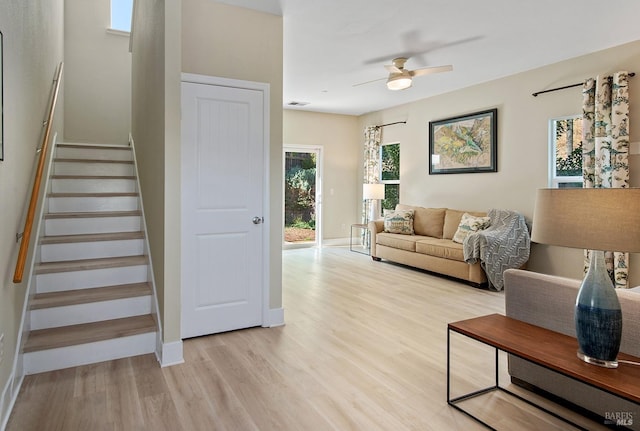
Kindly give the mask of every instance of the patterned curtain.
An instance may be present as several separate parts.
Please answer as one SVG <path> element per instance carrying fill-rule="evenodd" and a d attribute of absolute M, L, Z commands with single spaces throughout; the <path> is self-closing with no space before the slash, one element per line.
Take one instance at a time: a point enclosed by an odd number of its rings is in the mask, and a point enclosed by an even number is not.
<path fill-rule="evenodd" d="M 629 187 L 629 168 L 628 159 L 629 137 L 629 102 L 628 83 L 629 77 L 627 71 L 616 72 L 613 76 L 599 76 L 595 79 L 590 78 L 585 81 L 583 87 L 583 175 L 585 188 L 624 188 Z M 629 258 L 628 253 L 606 252 L 605 256 L 608 270 L 616 288 L 628 288 L 628 266 Z"/>
<path fill-rule="evenodd" d="M 364 136 L 365 140 L 364 145 L 364 167 L 363 184 L 367 184 L 378 183 L 380 178 L 379 154 L 381 141 L 381 127 L 377 126 L 367 126 L 364 131 Z M 367 219 L 367 203 L 363 198 L 362 209 L 362 218 L 363 224 Z"/>

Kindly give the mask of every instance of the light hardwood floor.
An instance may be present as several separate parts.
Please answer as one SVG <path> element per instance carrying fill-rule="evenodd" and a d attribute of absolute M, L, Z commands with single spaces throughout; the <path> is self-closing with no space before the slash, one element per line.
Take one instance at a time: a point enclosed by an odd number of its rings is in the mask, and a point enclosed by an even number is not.
<path fill-rule="evenodd" d="M 388 263 L 372 261 L 368 256 L 350 252 L 345 248 L 285 250 L 283 261 L 283 297 L 286 325 L 278 328 L 256 328 L 187 340 L 184 344 L 185 364 L 161 369 L 152 354 L 26 377 L 8 426 L 8 431 L 49 430 L 361 430 L 481 430 L 485 428 L 446 404 L 446 323 L 489 313 L 504 313 L 504 293 L 491 292 Z M 551 420 L 498 394 L 468 403 L 504 430 L 563 430 L 571 428 L 557 420 Z M 491 383 L 492 352 L 457 336 L 452 343 L 456 390 L 462 391 Z M 587 429 L 599 429 L 597 424 L 583 420 Z"/>

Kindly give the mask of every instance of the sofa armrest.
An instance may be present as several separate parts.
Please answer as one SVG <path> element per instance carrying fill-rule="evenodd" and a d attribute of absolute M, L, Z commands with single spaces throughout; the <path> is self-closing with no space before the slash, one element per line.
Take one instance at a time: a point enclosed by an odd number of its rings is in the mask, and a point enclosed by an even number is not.
<path fill-rule="evenodd" d="M 382 232 L 384 229 L 384 221 L 382 220 L 376 220 L 368 222 L 368 227 L 372 234 L 376 234 Z"/>
<path fill-rule="evenodd" d="M 504 272 L 505 306 L 505 312 L 507 316 L 541 327 L 575 337 L 574 312 L 576 298 L 580 285 L 580 281 L 561 277 L 515 269 L 509 269 Z"/>
<path fill-rule="evenodd" d="M 370 234 L 370 254 L 372 257 L 376 257 L 376 235 L 384 230 L 384 220 L 375 220 L 368 223 L 368 227 Z"/>

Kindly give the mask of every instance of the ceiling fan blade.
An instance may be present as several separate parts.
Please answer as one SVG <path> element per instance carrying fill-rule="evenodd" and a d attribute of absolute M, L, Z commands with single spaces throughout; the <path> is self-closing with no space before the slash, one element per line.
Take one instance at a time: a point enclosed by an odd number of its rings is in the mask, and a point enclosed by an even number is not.
<path fill-rule="evenodd" d="M 379 57 L 369 59 L 364 61 L 364 64 L 376 64 L 387 60 L 390 58 L 402 57 L 407 58 L 414 58 L 420 64 L 424 64 L 420 56 L 434 51 L 453 46 L 472 42 L 483 39 L 485 36 L 480 35 L 447 42 L 440 40 L 422 40 L 418 32 L 414 30 L 405 33 L 401 37 L 404 47 L 404 51 L 386 54 Z"/>
<path fill-rule="evenodd" d="M 402 70 L 400 69 L 394 65 L 384 65 L 385 69 L 390 73 L 402 73 Z"/>
<path fill-rule="evenodd" d="M 380 78 L 364 82 L 362 82 L 357 84 L 353 84 L 352 87 L 360 86 L 363 85 L 389 79 L 386 77 L 382 78 Z"/>
<path fill-rule="evenodd" d="M 445 72 L 452 71 L 454 66 L 450 65 L 446 65 L 444 66 L 439 66 L 423 68 L 414 70 L 409 72 L 411 76 L 420 76 L 430 74 Z"/>

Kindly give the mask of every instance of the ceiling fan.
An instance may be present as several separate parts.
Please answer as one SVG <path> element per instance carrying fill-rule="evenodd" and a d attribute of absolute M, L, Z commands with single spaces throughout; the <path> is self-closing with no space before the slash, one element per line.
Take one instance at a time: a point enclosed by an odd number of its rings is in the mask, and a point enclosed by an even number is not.
<path fill-rule="evenodd" d="M 387 81 L 386 85 L 389 90 L 401 90 L 411 87 L 413 77 L 436 73 L 451 71 L 453 70 L 453 66 L 451 65 L 428 67 L 413 70 L 409 70 L 404 68 L 406 62 L 409 58 L 399 57 L 392 60 L 393 65 L 385 65 L 385 67 L 389 73 L 388 78 L 382 78 L 353 85 L 356 86 L 362 85 L 386 79 Z"/>

